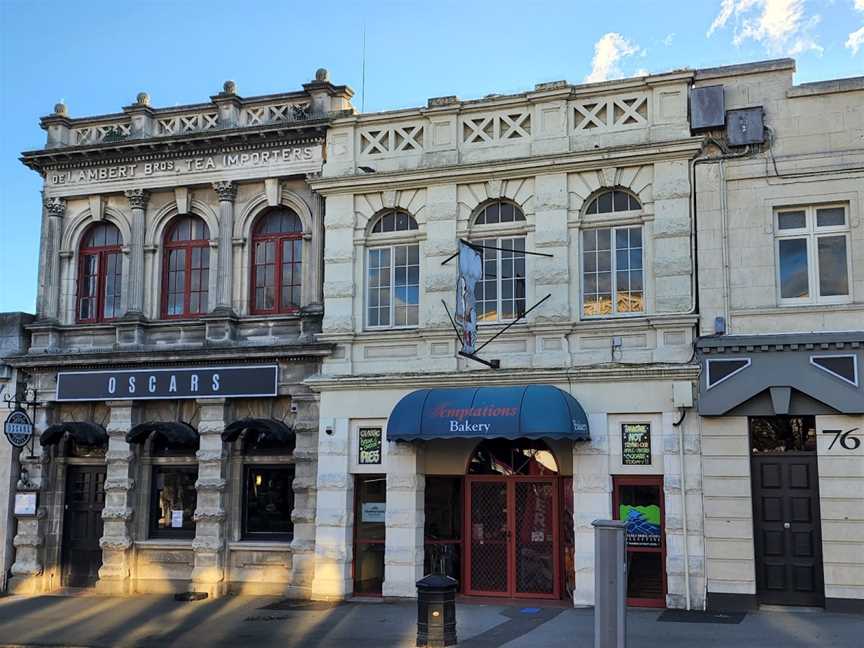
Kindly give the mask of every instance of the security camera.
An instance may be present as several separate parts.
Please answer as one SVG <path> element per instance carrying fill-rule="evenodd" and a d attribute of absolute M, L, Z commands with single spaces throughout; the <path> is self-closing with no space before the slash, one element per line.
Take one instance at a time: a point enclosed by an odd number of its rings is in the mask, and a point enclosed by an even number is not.
<path fill-rule="evenodd" d="M 328 435 L 332 435 L 334 434 L 334 430 L 332 426 L 326 426 L 325 429 L 325 433 Z"/>

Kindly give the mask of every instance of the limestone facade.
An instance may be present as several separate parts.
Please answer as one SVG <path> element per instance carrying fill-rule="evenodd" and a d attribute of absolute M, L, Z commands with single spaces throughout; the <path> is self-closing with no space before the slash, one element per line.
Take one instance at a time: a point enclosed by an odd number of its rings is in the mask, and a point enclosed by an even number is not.
<path fill-rule="evenodd" d="M 154 108 L 145 92 L 116 114 L 72 119 L 62 103 L 40 123 L 48 135 L 45 148 L 23 153 L 22 161 L 45 178 L 36 320 L 28 326 L 30 344 L 7 362 L 24 372 L 42 404 L 36 416 L 36 435 L 57 424 L 89 422 L 107 439 L 97 452 L 76 452 L 73 432 L 21 459 L 40 495 L 38 516 L 18 519 L 10 591 L 38 593 L 68 586 L 71 476 L 92 469 L 97 480 L 95 550 L 95 588 L 110 593 L 199 591 L 215 597 L 229 592 L 307 594 L 312 579 L 317 462 L 318 397 L 303 384 L 332 348 L 314 338 L 322 325 L 323 206 L 306 181 L 321 172 L 325 129 L 332 117 L 352 112 L 350 88 L 333 85 L 324 69 L 297 92 L 243 98 L 232 81 L 206 103 L 170 108 Z M 246 365 L 276 367 L 267 397 L 236 386 L 232 396 L 222 397 L 215 381 L 211 393 L 198 396 L 198 377 L 190 378 L 191 392 L 177 399 L 173 371 L 229 370 Z M 293 472 L 289 487 L 269 496 L 293 501 L 278 534 L 247 533 L 249 486 L 261 487 L 261 468 Z M 156 377 L 114 398 L 105 392 L 67 400 L 57 382 L 64 372 L 81 371 L 86 377 L 111 374 L 110 395 L 118 385 L 112 371 L 160 371 L 173 382 L 156 396 Z M 181 525 L 187 532 L 166 537 L 154 532 L 154 516 L 160 516 L 156 493 L 166 493 L 164 473 L 174 469 L 194 475 L 182 497 L 195 497 L 193 510 L 161 510 L 168 532 Z M 153 421 L 194 430 L 194 451 L 159 453 L 156 431 L 143 444 L 129 440 L 130 429 Z M 229 424 L 248 419 L 271 421 L 291 438 L 278 437 L 282 446 L 249 453 L 249 429 L 233 440 L 222 440 Z M 277 239 L 284 268 L 279 271 L 261 235 Z M 272 294 L 276 308 L 262 296 L 262 286 L 273 287 L 273 274 L 286 277 Z"/>

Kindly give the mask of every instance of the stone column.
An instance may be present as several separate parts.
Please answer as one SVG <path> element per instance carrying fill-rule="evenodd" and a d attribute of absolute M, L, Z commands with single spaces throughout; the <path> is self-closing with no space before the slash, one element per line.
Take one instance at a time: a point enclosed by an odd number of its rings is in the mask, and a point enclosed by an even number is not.
<path fill-rule="evenodd" d="M 132 401 L 112 401 L 107 403 L 110 409 L 110 417 L 107 429 L 109 441 L 106 457 L 105 504 L 102 514 L 104 525 L 100 546 L 103 552 L 103 560 L 96 586 L 98 592 L 111 595 L 125 595 L 131 592 L 130 570 L 132 541 L 131 526 L 134 510 L 133 453 L 125 435 L 137 421 L 138 412 Z"/>
<path fill-rule="evenodd" d="M 198 400 L 200 410 L 198 428 L 200 443 L 198 453 L 197 505 L 194 516 L 196 524 L 195 537 L 193 541 L 194 563 L 192 574 L 191 591 L 204 592 L 211 598 L 222 596 L 228 591 L 225 576 L 225 523 L 224 494 L 226 485 L 223 455 L 223 444 L 221 436 L 226 424 L 227 407 L 224 399 Z"/>
<path fill-rule="evenodd" d="M 383 595 L 389 597 L 416 597 L 416 581 L 423 577 L 424 555 L 424 505 L 425 477 L 419 471 L 420 448 L 415 444 L 390 442 L 387 451 L 385 568 L 383 588 Z"/>
<path fill-rule="evenodd" d="M 13 594 L 36 594 L 46 590 L 45 565 L 45 544 L 46 522 L 50 505 L 47 455 L 43 454 L 41 445 L 37 442 L 34 447 L 34 456 L 30 457 L 29 446 L 19 451 L 18 462 L 20 467 L 15 492 L 36 492 L 38 499 L 37 515 L 33 516 L 16 516 L 17 528 L 13 539 L 14 561 L 11 567 L 11 577 L 8 582 L 8 593 Z M 49 409 L 41 407 L 37 412 L 33 433 L 37 435 L 48 426 Z"/>
<path fill-rule="evenodd" d="M 318 440 L 318 403 L 315 395 L 294 395 L 291 402 L 297 405 L 298 409 L 294 422 L 296 444 L 294 449 L 295 473 L 293 484 L 294 498 L 294 507 L 292 513 L 293 529 L 292 552 L 292 587 L 307 590 L 312 584 L 314 574 L 315 546 L 315 523 Z"/>
<path fill-rule="evenodd" d="M 64 198 L 54 197 L 45 198 L 44 205 L 45 209 L 43 223 L 42 241 L 43 255 L 43 284 L 40 288 L 41 298 L 40 309 L 37 315 L 39 319 L 58 320 L 60 316 L 60 250 L 66 205 Z"/>
<path fill-rule="evenodd" d="M 229 181 L 214 182 L 213 187 L 219 197 L 219 236 L 217 282 L 219 288 L 216 300 L 215 311 L 232 313 L 233 262 L 232 245 L 234 217 L 234 203 L 237 192 L 237 184 Z"/>
<path fill-rule="evenodd" d="M 149 197 L 147 190 L 143 189 L 131 189 L 124 192 L 129 204 L 132 214 L 132 239 L 130 243 L 130 251 L 129 276 L 126 284 L 128 289 L 128 309 L 125 317 L 144 319 L 144 295 L 145 283 L 144 260 L 144 243 L 146 227 L 146 208 Z"/>
<path fill-rule="evenodd" d="M 352 577 L 353 541 L 354 479 L 350 472 L 349 441 L 349 419 L 322 419 L 318 439 L 317 500 L 315 524 L 315 572 L 311 595 L 316 599 L 343 599 L 351 594 L 353 587 Z M 322 399 L 332 395 L 324 394 Z"/>

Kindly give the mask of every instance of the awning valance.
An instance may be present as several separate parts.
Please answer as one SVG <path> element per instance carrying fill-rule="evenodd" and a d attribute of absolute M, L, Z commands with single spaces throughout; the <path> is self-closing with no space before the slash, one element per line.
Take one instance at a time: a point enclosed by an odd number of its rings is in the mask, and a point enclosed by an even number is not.
<path fill-rule="evenodd" d="M 233 422 L 226 427 L 222 434 L 222 438 L 224 442 L 231 442 L 236 441 L 240 434 L 247 430 L 256 433 L 259 439 L 263 439 L 272 443 L 289 444 L 293 437 L 293 431 L 283 422 L 271 419 L 259 418 L 245 418 Z"/>
<path fill-rule="evenodd" d="M 454 438 L 553 438 L 577 440 L 589 440 L 588 418 L 578 401 L 568 393 L 551 385 L 525 385 L 509 387 L 449 388 L 425 389 L 412 392 L 401 399 L 391 413 L 387 428 L 387 441 L 407 441 Z"/>
<path fill-rule="evenodd" d="M 158 435 L 167 445 L 176 446 L 195 446 L 198 442 L 198 432 L 188 424 L 183 422 L 145 422 L 132 427 L 125 437 L 128 443 L 143 444 L 150 434 Z"/>
<path fill-rule="evenodd" d="M 66 433 L 81 445 L 90 446 L 103 446 L 108 444 L 108 436 L 104 428 L 100 425 L 90 422 L 65 422 L 49 426 L 40 436 L 40 445 L 45 446 L 52 445 L 58 443 Z"/>

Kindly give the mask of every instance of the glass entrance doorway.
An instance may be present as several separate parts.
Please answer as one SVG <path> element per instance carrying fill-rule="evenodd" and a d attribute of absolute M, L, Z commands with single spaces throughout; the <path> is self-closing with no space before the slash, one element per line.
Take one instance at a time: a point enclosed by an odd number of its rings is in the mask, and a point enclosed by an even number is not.
<path fill-rule="evenodd" d="M 487 440 L 478 445 L 469 465 L 465 491 L 466 535 L 465 591 L 469 594 L 489 596 L 560 598 L 560 555 L 558 465 L 545 443 L 528 440 Z"/>

